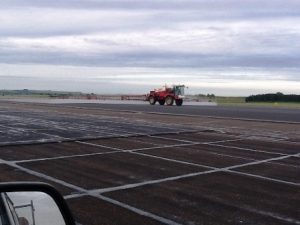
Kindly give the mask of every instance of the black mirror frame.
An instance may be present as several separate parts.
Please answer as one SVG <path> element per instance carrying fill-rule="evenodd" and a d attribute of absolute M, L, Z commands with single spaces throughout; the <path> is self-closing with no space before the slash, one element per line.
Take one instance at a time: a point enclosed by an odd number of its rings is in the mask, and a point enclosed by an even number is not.
<path fill-rule="evenodd" d="M 72 214 L 67 204 L 62 196 L 55 188 L 48 184 L 39 182 L 10 182 L 6 183 L 0 183 L 0 193 L 3 192 L 42 192 L 47 194 L 52 197 L 55 202 L 57 205 L 65 221 L 66 225 L 76 225 Z"/>

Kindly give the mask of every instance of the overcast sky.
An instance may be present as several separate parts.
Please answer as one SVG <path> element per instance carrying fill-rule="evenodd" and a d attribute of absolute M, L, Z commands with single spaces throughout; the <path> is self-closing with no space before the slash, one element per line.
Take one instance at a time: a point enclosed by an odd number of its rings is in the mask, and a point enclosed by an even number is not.
<path fill-rule="evenodd" d="M 300 0 L 294 0 L 91 0 L 63 0 L 59 1 L 47 0 L 0 0 L 0 89 L 44 89 L 78 91 L 102 93 L 144 93 L 151 89 L 165 84 L 182 83 L 189 86 L 188 93 L 214 93 L 220 95 L 245 95 L 269 92 L 300 93 Z"/>

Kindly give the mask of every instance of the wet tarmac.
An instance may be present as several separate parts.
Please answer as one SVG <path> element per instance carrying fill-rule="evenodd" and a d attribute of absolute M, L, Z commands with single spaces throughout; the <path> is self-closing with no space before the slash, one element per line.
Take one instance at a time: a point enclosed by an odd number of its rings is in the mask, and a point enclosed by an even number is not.
<path fill-rule="evenodd" d="M 0 103 L 0 182 L 19 181 L 39 181 L 51 183 L 64 195 L 78 223 L 83 225 L 168 224 L 172 225 L 181 224 L 193 225 L 212 224 L 300 224 L 300 168 L 299 164 L 300 160 L 300 124 L 266 122 L 212 118 L 193 117 L 178 115 L 153 114 L 121 111 L 123 106 L 104 108 L 91 106 L 75 107 L 26 103 L 20 104 Z M 166 107 L 162 112 L 168 112 L 179 109 Z"/>

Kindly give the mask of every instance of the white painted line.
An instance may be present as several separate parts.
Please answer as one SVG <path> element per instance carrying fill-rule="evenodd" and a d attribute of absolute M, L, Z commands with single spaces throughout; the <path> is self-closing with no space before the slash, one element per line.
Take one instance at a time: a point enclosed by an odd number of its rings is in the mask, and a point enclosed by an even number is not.
<path fill-rule="evenodd" d="M 274 164 L 286 167 L 291 167 L 295 168 L 300 169 L 300 165 L 292 165 L 284 163 L 273 162 L 269 162 L 265 164 Z"/>
<path fill-rule="evenodd" d="M 271 154 L 276 155 L 280 155 L 284 156 L 289 154 L 287 154 L 277 152 L 273 152 L 261 150 L 246 148 L 233 146 L 229 146 L 217 144 L 211 143 L 207 143 L 207 145 L 216 146 L 218 147 L 229 148 L 245 151 L 248 151 L 257 152 Z"/>
<path fill-rule="evenodd" d="M 2 142 L 0 143 L 0 147 L 11 146 L 18 146 L 34 144 L 39 144 L 54 143 L 58 143 L 62 141 L 63 140 L 51 139 L 41 139 L 37 140 L 31 140 L 23 141 L 7 142 Z"/>
<path fill-rule="evenodd" d="M 263 163 L 271 162 L 280 160 L 296 156 L 299 156 L 300 154 L 300 153 L 296 153 L 298 154 L 294 154 L 282 156 L 268 159 L 256 161 L 247 163 L 240 165 L 231 166 L 226 168 L 223 168 L 226 170 L 239 168 L 247 166 L 255 165 Z"/>
<path fill-rule="evenodd" d="M 154 138 L 168 140 L 172 141 L 176 141 L 188 143 L 193 144 L 200 144 L 197 142 L 191 141 L 182 139 L 174 138 L 164 137 L 152 135 L 149 135 L 149 137 Z"/>
<path fill-rule="evenodd" d="M 237 139 L 231 139 L 216 141 L 203 142 L 199 142 L 199 144 L 216 144 L 221 143 L 234 142 L 244 140 L 244 139 L 239 138 Z"/>
<path fill-rule="evenodd" d="M 180 144 L 166 145 L 160 146 L 150 147 L 140 148 L 128 150 L 126 151 L 136 151 L 151 150 L 160 149 L 167 148 L 182 147 L 190 146 L 194 146 L 196 144 L 190 143 L 190 144 L 188 143 L 186 144 Z"/>
<path fill-rule="evenodd" d="M 238 159 L 249 160 L 247 161 L 252 160 L 257 160 L 255 159 L 246 157 L 242 157 L 236 156 L 220 153 L 198 149 L 198 151 L 209 154 L 224 157 L 224 156 L 227 157 Z M 139 151 L 144 151 L 142 150 L 132 150 L 129 152 L 133 152 L 141 154 Z M 148 156 L 153 157 L 153 155 L 151 154 L 143 153 Z M 192 145 L 187 145 L 189 146 L 174 146 L 177 147 L 188 147 Z M 197 149 L 185 148 L 184 151 L 185 149 L 190 150 L 195 150 Z M 149 149 L 152 150 L 154 149 Z"/>
<path fill-rule="evenodd" d="M 195 163 L 188 162 L 179 160 L 173 159 L 157 156 L 144 153 L 137 152 L 133 151 L 132 151 L 128 153 L 139 155 L 145 156 L 153 158 L 155 158 L 167 161 L 174 162 L 178 163 L 183 164 L 194 166 L 210 169 L 217 169 L 214 167 L 203 165 L 202 165 Z"/>
<path fill-rule="evenodd" d="M 145 141 L 134 139 L 135 140 L 131 139 L 131 141 L 138 143 L 145 144 L 153 145 L 154 146 L 162 146 L 162 144 L 154 143 L 148 142 L 150 141 Z"/>
<path fill-rule="evenodd" d="M 24 160 L 20 160 L 12 161 L 10 162 L 17 163 L 26 163 L 31 162 L 48 161 L 53 160 L 64 159 L 80 157 L 93 156 L 100 155 L 104 155 L 112 153 L 121 152 L 119 151 L 108 151 L 106 152 L 91 153 L 83 154 L 74 155 L 64 156 L 51 157 L 45 158 L 32 159 Z"/>
<path fill-rule="evenodd" d="M 215 141 L 206 141 L 202 142 L 196 141 L 192 141 L 184 139 L 178 138 L 180 139 L 176 138 L 164 137 L 152 135 L 149 135 L 149 137 L 160 139 L 168 140 L 173 141 L 177 141 L 189 143 L 194 144 L 209 144 L 220 143 L 233 142 L 243 140 L 245 140 L 240 138 L 235 139 L 231 139 Z"/>
<path fill-rule="evenodd" d="M 291 182 L 278 179 L 268 177 L 254 174 L 242 172 L 234 170 L 227 170 L 227 172 L 243 175 L 257 178 L 265 180 L 268 180 L 274 182 L 286 184 L 295 186 L 299 186 L 300 188 L 300 183 Z"/>
<path fill-rule="evenodd" d="M 182 144 L 166 145 L 150 147 L 141 148 L 133 149 L 124 149 L 113 147 L 108 146 L 99 144 L 92 143 L 81 141 L 75 141 L 78 143 L 89 145 L 97 147 L 100 147 L 115 150 L 125 152 L 136 151 L 147 150 L 158 149 L 174 147 L 181 147 L 194 145 L 196 145 L 192 143 L 186 144 Z"/>
<path fill-rule="evenodd" d="M 88 194 L 88 190 L 87 192 L 81 193 L 71 194 L 63 196 L 65 200 L 76 198 L 78 198 L 86 196 L 90 196 L 90 194 Z"/>
<path fill-rule="evenodd" d="M 91 146 L 104 148 L 118 151 L 122 151 L 123 149 L 112 147 L 98 144 L 82 141 L 76 141 L 74 142 L 78 143 Z"/>
<path fill-rule="evenodd" d="M 45 135 L 53 138 L 58 138 L 60 140 L 71 140 L 68 138 L 62 137 L 58 135 L 54 135 L 38 131 L 32 129 L 28 129 L 28 131 L 32 132 L 32 133 Z"/>

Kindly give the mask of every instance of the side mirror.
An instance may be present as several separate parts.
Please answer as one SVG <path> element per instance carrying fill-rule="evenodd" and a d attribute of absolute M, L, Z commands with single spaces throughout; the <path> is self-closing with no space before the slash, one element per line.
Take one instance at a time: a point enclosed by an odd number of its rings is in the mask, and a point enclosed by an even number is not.
<path fill-rule="evenodd" d="M 73 217 L 63 197 L 50 185 L 42 183 L 5 183 L 0 185 L 0 224 L 9 225 L 75 225 Z"/>

